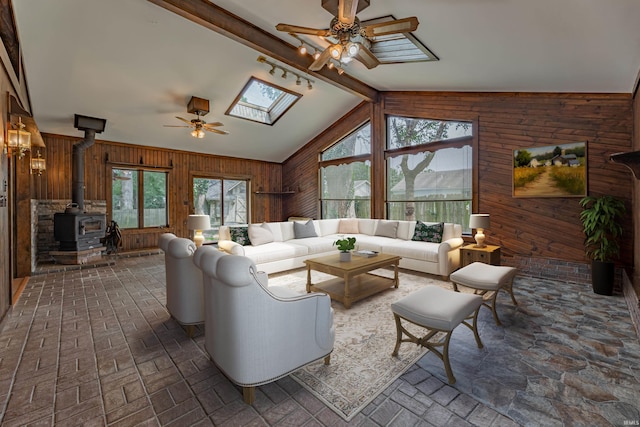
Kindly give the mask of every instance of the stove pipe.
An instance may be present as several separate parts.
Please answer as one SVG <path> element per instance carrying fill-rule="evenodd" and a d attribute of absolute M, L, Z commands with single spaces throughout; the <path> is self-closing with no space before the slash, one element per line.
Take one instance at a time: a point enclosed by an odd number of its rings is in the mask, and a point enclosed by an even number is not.
<path fill-rule="evenodd" d="M 85 136 L 83 140 L 73 145 L 72 150 L 72 202 L 79 213 L 84 213 L 84 170 L 85 150 L 90 147 L 95 143 L 95 137 L 96 133 L 100 133 L 104 130 L 106 123 L 106 119 L 101 119 L 75 114 L 74 123 L 74 127 L 85 132 Z"/>

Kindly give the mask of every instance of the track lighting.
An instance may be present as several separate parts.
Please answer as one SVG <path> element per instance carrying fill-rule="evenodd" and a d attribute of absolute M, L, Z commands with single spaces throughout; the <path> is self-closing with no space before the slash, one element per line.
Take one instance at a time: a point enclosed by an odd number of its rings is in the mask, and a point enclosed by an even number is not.
<path fill-rule="evenodd" d="M 307 49 L 304 45 L 303 43 L 299 46 L 298 51 L 301 55 L 305 55 L 307 53 Z"/>
<path fill-rule="evenodd" d="M 317 60 L 320 56 L 320 52 L 316 49 L 313 55 L 312 56 L 314 60 Z"/>
<path fill-rule="evenodd" d="M 303 76 L 296 72 L 288 69 L 282 66 L 267 60 L 265 56 L 259 56 L 257 59 L 258 62 L 264 63 L 270 66 L 269 75 L 275 75 L 276 68 L 277 69 L 282 71 L 281 78 L 286 79 L 289 75 L 293 75 L 296 78 L 295 83 L 297 85 L 301 85 L 303 79 L 307 81 L 307 88 L 312 90 L 312 83 L 314 83 L 314 80 Z"/>
<path fill-rule="evenodd" d="M 328 62 L 327 64 L 327 68 L 329 69 L 333 69 L 334 67 L 334 63 L 332 62 Z"/>

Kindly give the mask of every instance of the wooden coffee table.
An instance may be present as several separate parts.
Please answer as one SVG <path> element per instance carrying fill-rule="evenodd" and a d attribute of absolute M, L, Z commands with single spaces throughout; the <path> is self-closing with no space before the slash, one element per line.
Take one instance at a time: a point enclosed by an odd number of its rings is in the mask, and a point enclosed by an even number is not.
<path fill-rule="evenodd" d="M 398 264 L 401 258 L 393 255 L 381 254 L 369 258 L 352 255 L 352 260 L 348 262 L 340 262 L 338 253 L 333 255 L 310 259 L 304 261 L 307 266 L 307 292 L 318 291 L 326 293 L 334 300 L 342 303 L 346 309 L 350 308 L 352 303 L 392 287 L 398 288 Z M 339 277 L 316 284 L 311 283 L 311 270 L 314 270 Z M 370 273 L 373 269 L 394 266 L 394 277 L 390 278 Z"/>

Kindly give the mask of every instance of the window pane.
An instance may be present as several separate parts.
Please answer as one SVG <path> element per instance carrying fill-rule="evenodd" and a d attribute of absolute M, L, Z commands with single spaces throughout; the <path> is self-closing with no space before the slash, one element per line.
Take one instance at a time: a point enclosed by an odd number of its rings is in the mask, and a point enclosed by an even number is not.
<path fill-rule="evenodd" d="M 406 220 L 409 213 L 413 215 L 416 220 L 427 222 L 449 222 L 461 224 L 463 231 L 471 232 L 468 226 L 471 210 L 471 200 L 466 200 L 458 201 L 448 200 L 446 201 L 435 201 L 391 202 L 387 204 L 388 208 L 388 218 L 394 220 Z"/>
<path fill-rule="evenodd" d="M 299 99 L 302 95 L 258 79 L 252 76 L 251 78 L 229 108 L 225 114 L 265 124 L 272 125 Z"/>
<path fill-rule="evenodd" d="M 218 241 L 220 225 L 245 224 L 249 222 L 248 212 L 247 181 L 243 180 L 233 180 L 206 178 L 193 178 L 195 214 L 209 214 L 211 223 L 211 229 L 202 231 L 206 241 L 211 242 Z M 224 199 L 221 193 L 224 187 Z"/>
<path fill-rule="evenodd" d="M 370 124 L 368 123 L 346 137 L 342 140 L 323 152 L 321 156 L 321 160 L 330 160 L 349 157 L 364 154 L 371 154 L 370 128 Z"/>
<path fill-rule="evenodd" d="M 112 173 L 112 219 L 117 222 L 120 228 L 138 228 L 138 172 L 135 170 L 119 169 L 113 168 Z"/>
<path fill-rule="evenodd" d="M 221 185 L 222 181 L 220 179 L 202 178 L 194 178 L 193 183 L 195 214 L 202 215 L 209 215 L 210 219 L 211 229 L 202 231 L 206 242 L 218 241 L 218 233 L 221 222 L 221 211 L 222 207 L 221 198 Z"/>
<path fill-rule="evenodd" d="M 370 201 L 371 195 L 370 176 L 371 172 L 370 161 L 364 162 L 354 162 L 346 164 L 336 165 L 321 168 L 322 196 L 322 218 L 345 218 L 349 217 L 370 218 Z"/>
<path fill-rule="evenodd" d="M 229 225 L 234 224 L 244 224 L 248 223 L 247 183 L 243 180 L 225 180 L 223 181 L 224 197 L 224 219 L 223 224 Z"/>
<path fill-rule="evenodd" d="M 472 124 L 468 122 L 421 119 L 398 117 L 390 116 L 388 119 L 388 129 L 387 148 L 392 149 L 427 144 L 435 141 L 439 141 L 472 135 Z"/>
<path fill-rule="evenodd" d="M 168 224 L 167 209 L 167 173 L 163 172 L 143 171 L 144 206 L 143 204 L 144 214 L 144 227 L 154 227 L 165 226 Z"/>

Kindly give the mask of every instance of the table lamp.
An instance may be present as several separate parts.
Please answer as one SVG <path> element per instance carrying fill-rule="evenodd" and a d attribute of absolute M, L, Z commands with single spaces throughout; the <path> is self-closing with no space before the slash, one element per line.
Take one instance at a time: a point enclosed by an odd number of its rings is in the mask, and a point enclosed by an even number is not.
<path fill-rule="evenodd" d="M 195 234 L 193 239 L 196 245 L 196 247 L 200 247 L 204 242 L 204 237 L 201 230 L 209 229 L 211 228 L 209 215 L 189 215 L 188 220 L 188 230 L 194 230 Z"/>
<path fill-rule="evenodd" d="M 490 222 L 489 214 L 471 214 L 470 219 L 469 225 L 473 230 L 475 227 L 476 231 L 475 237 L 476 243 L 475 247 L 482 248 L 486 247 L 485 240 L 484 229 L 489 228 Z"/>

